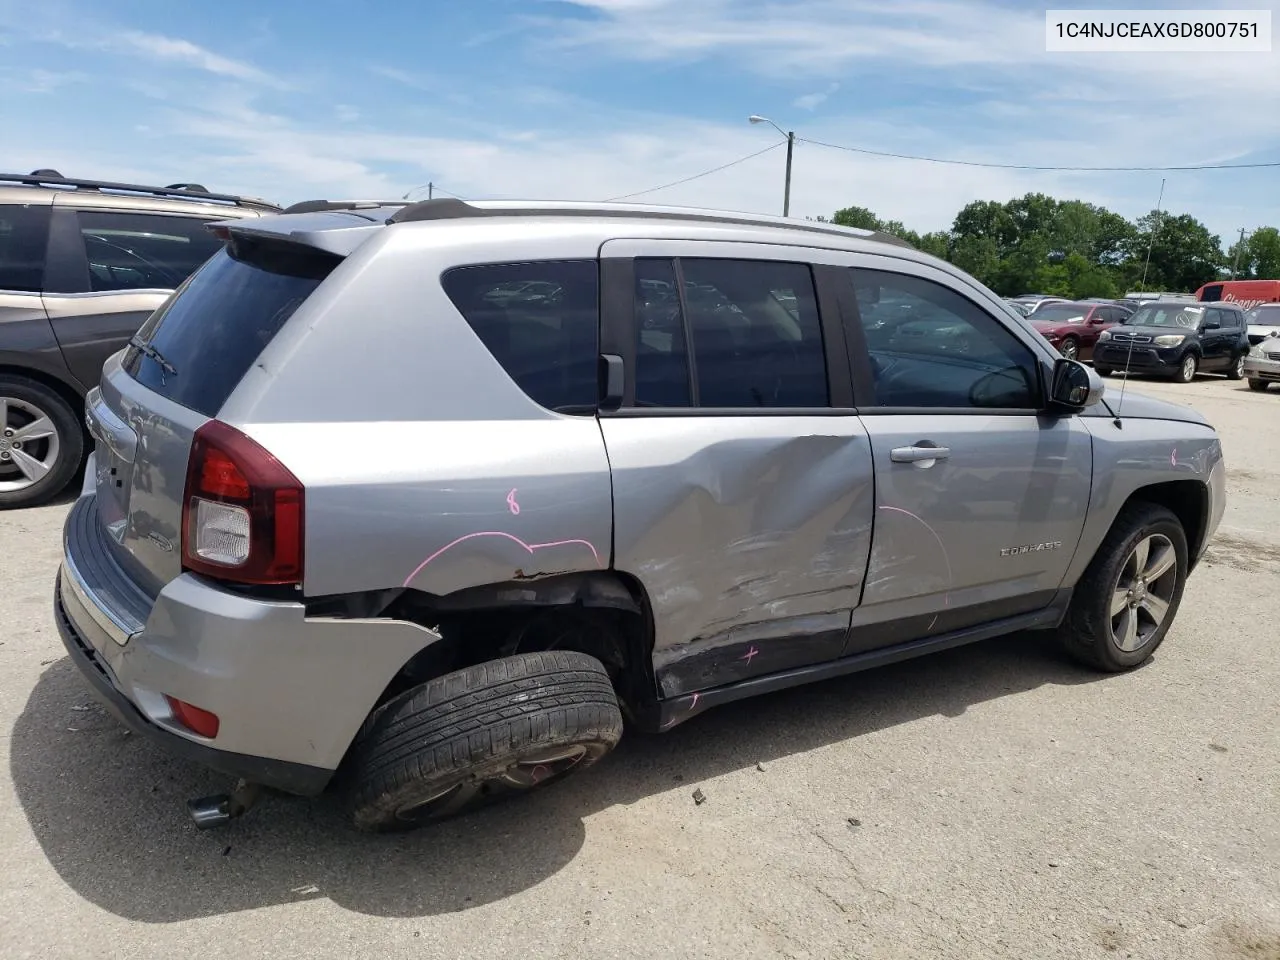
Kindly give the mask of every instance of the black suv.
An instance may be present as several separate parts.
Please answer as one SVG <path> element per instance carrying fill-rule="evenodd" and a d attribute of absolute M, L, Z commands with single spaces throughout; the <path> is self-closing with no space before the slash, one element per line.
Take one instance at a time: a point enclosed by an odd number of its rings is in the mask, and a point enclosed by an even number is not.
<path fill-rule="evenodd" d="M 214 193 L 195 183 L 159 187 L 69 179 L 50 169 L 26 175 L 0 174 L 0 509 L 34 505 L 57 495 L 72 480 L 84 459 L 83 397 L 98 382 L 104 360 L 125 346 L 146 318 L 199 266 L 221 247 L 222 241 L 205 227 L 211 222 L 278 212 L 279 208 L 264 201 Z"/>
<path fill-rule="evenodd" d="M 1102 332 L 1094 352 L 1094 368 L 1105 377 L 1115 370 L 1129 370 L 1136 373 L 1170 376 L 1181 383 L 1191 382 L 1198 372 L 1221 372 L 1231 379 L 1242 379 L 1249 346 L 1243 309 L 1228 303 L 1207 304 L 1183 301 L 1154 301 L 1142 304 L 1124 324 Z"/>

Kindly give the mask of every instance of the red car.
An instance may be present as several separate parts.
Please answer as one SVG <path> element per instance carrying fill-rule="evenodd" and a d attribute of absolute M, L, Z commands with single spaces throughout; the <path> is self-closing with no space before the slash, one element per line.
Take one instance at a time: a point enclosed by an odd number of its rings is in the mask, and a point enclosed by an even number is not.
<path fill-rule="evenodd" d="M 1133 313 L 1130 309 L 1110 302 L 1076 301 L 1049 304 L 1039 309 L 1029 318 L 1034 326 L 1065 358 L 1081 360 L 1091 359 L 1100 332 L 1126 320 Z"/>

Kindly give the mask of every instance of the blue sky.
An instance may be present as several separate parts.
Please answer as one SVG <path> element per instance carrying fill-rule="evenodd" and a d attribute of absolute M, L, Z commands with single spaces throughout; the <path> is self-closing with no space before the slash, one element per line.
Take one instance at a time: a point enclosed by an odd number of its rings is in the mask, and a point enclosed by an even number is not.
<path fill-rule="evenodd" d="M 314 197 L 395 197 L 430 180 L 459 196 L 606 199 L 645 190 L 736 159 L 780 139 L 770 126 L 747 124 L 748 114 L 764 114 L 805 138 L 878 150 L 1007 163 L 1086 165 L 1148 165 L 1280 161 L 1280 54 L 1046 54 L 1043 5 L 990 0 L 382 0 L 365 10 L 329 0 L 223 0 L 219 5 L 153 0 L 47 0 L 37 5 L 0 0 L 0 167 L 19 172 L 50 165 L 69 175 L 166 183 L 187 180 L 285 202 Z M 1130 217 L 1154 208 L 1162 174 L 1077 174 L 999 170 L 888 160 L 799 142 L 795 160 L 792 214 L 817 216 L 856 203 L 920 230 L 946 228 L 962 204 L 975 199 L 1005 200 L 1031 190 L 1098 202 Z M 1219 234 L 1280 222 L 1280 169 L 1167 174 L 1165 209 L 1195 214 Z M 784 155 L 780 148 L 716 174 L 638 199 L 779 213 Z"/>

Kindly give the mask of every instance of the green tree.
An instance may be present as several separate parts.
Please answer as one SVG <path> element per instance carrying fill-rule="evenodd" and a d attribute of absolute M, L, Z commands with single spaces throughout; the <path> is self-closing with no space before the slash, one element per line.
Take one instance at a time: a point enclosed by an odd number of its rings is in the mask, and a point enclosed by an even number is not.
<path fill-rule="evenodd" d="M 1235 276 L 1240 279 L 1280 279 L 1280 230 L 1274 227 L 1262 227 L 1247 236 L 1244 241 L 1233 244 L 1226 254 L 1225 264 L 1228 269 L 1234 264 L 1236 268 Z"/>
<path fill-rule="evenodd" d="M 879 230 L 881 221 L 872 211 L 867 208 L 859 206 L 851 206 L 836 211 L 831 219 L 832 223 L 843 226 L 871 230 Z"/>
<path fill-rule="evenodd" d="M 1153 211 L 1137 221 L 1138 232 L 1126 243 L 1127 261 L 1127 274 L 1140 284 L 1142 275 L 1146 271 L 1146 288 L 1185 292 L 1192 292 L 1205 283 L 1217 278 L 1223 263 L 1220 238 L 1210 233 L 1204 225 L 1188 214 L 1171 215 Z M 1148 250 L 1151 262 L 1147 267 Z"/>

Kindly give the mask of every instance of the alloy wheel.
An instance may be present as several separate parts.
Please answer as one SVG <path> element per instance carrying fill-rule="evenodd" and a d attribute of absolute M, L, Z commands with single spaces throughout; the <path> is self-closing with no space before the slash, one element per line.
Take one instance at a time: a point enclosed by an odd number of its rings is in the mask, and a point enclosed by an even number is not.
<path fill-rule="evenodd" d="M 1113 642 L 1123 652 L 1133 652 L 1144 646 L 1157 632 L 1168 617 L 1178 579 L 1176 550 L 1169 538 L 1161 534 L 1151 534 L 1137 543 L 1123 565 L 1113 590 L 1109 609 Z"/>
<path fill-rule="evenodd" d="M 11 397 L 0 396 L 0 492 L 14 492 L 23 490 L 44 479 L 56 465 L 61 449 L 61 443 L 55 424 L 47 412 L 31 402 Z"/>
<path fill-rule="evenodd" d="M 1074 339 L 1067 339 L 1061 344 L 1060 351 L 1061 356 L 1067 359 L 1073 360 L 1077 359 L 1078 353 L 1078 345 Z"/>
<path fill-rule="evenodd" d="M 416 799 L 400 807 L 395 813 L 401 821 L 420 822 L 440 819 L 458 814 L 470 808 L 484 806 L 512 793 L 525 793 L 563 778 L 584 762 L 604 752 L 595 745 L 572 744 L 547 749 L 521 756 L 505 768 L 482 778 L 469 778 L 458 780 L 423 798 Z"/>
<path fill-rule="evenodd" d="M 1194 355 L 1188 354 L 1182 362 L 1181 369 L 1181 379 L 1185 382 L 1191 382 L 1194 378 L 1196 371 L 1197 364 Z"/>

